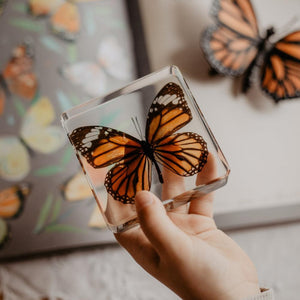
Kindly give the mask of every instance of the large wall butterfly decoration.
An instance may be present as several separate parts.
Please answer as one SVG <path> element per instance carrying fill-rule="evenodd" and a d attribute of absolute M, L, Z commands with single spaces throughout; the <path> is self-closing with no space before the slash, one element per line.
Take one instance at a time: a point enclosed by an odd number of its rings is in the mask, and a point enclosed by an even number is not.
<path fill-rule="evenodd" d="M 200 172 L 207 161 L 208 152 L 205 140 L 198 133 L 186 132 L 175 133 L 192 120 L 192 115 L 184 96 L 182 89 L 177 84 L 170 82 L 163 87 L 158 93 L 151 105 L 147 117 L 145 135 L 145 139 L 140 140 L 130 135 L 112 128 L 101 126 L 86 126 L 75 129 L 69 136 L 72 143 L 78 152 L 86 159 L 89 164 L 95 168 L 102 168 L 112 166 L 106 175 L 105 182 L 105 186 L 108 193 L 116 200 L 120 201 L 125 204 L 129 203 L 133 205 L 136 192 L 143 190 L 150 190 L 152 175 L 152 166 L 154 165 L 158 175 L 159 181 L 163 184 L 163 177 L 160 169 L 160 165 L 178 175 L 183 176 L 191 176 Z"/>
<path fill-rule="evenodd" d="M 216 0 L 213 5 L 212 14 L 215 19 L 216 24 L 207 28 L 203 34 L 202 39 L 202 47 L 206 57 L 211 66 L 216 72 L 234 77 L 244 75 L 244 79 L 241 91 L 246 92 L 250 86 L 250 81 L 254 68 L 262 57 L 263 62 L 260 66 L 261 72 L 260 84 L 263 91 L 273 98 L 275 102 L 286 99 L 300 97 L 300 31 L 296 31 L 289 34 L 270 45 L 269 39 L 275 32 L 273 27 L 266 30 L 264 36 L 261 36 L 258 29 L 257 20 L 250 0 Z"/>

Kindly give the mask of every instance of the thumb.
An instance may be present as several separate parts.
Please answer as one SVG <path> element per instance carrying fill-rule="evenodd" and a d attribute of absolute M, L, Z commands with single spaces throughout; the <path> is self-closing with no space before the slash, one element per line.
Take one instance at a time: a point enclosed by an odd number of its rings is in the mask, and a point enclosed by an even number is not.
<path fill-rule="evenodd" d="M 148 239 L 160 255 L 180 253 L 179 245 L 183 245 L 180 243 L 186 242 L 188 238 L 183 231 L 176 226 L 168 216 L 164 207 L 160 199 L 150 192 L 146 191 L 141 191 L 136 194 L 135 201 L 136 208 L 141 228 Z"/>

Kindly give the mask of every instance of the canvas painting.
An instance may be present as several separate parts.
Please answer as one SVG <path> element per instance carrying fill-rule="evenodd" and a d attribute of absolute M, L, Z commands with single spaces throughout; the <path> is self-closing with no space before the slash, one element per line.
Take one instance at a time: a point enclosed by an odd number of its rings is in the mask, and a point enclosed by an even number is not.
<path fill-rule="evenodd" d="M 0 20 L 0 149 L 0 259 L 25 256 L 66 249 L 112 242 L 114 237 L 106 228 L 93 196 L 60 123 L 60 114 L 70 108 L 92 98 L 100 96 L 135 79 L 137 72 L 132 35 L 126 2 L 121 0 L 71 1 L 15 0 L 2 3 Z M 107 123 L 117 118 L 117 114 L 107 115 Z"/>

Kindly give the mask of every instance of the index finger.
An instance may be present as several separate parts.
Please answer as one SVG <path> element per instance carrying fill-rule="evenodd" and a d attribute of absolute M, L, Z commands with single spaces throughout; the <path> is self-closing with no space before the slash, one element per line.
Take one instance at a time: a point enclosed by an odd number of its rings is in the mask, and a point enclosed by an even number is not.
<path fill-rule="evenodd" d="M 200 197 L 195 198 L 190 202 L 189 213 L 192 214 L 197 214 L 205 216 L 212 218 L 213 216 L 213 195 L 214 194 L 210 193 L 208 194 L 200 195 Z M 212 154 L 209 154 L 208 156 L 206 165 L 205 165 L 200 173 L 198 173 L 196 181 L 196 186 L 200 185 L 208 183 L 208 182 L 213 180 L 216 176 L 217 171 L 216 164 L 215 160 Z"/>

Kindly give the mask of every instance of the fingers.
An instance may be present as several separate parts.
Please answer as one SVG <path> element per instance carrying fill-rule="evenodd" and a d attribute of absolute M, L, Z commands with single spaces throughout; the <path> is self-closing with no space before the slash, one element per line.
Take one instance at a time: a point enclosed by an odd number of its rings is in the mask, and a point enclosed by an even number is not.
<path fill-rule="evenodd" d="M 198 214 L 212 218 L 213 214 L 213 195 L 214 194 L 210 193 L 199 197 L 198 198 L 191 201 L 189 209 L 189 213 L 192 214 Z M 214 158 L 211 154 L 210 155 L 209 153 L 207 162 L 202 171 L 197 175 L 196 184 L 197 186 L 203 184 L 204 184 L 216 178 L 216 164 Z"/>
<path fill-rule="evenodd" d="M 180 250 L 178 246 L 182 243 L 188 243 L 189 241 L 188 237 L 173 223 L 167 215 L 164 207 L 161 202 L 156 196 L 149 192 L 145 191 L 140 191 L 142 192 L 138 192 L 135 198 L 137 211 L 140 224 L 143 231 L 145 235 L 156 250 L 157 250 L 158 254 L 164 256 L 168 253 L 171 255 L 174 254 L 180 254 Z"/>
<path fill-rule="evenodd" d="M 183 193 L 185 190 L 184 177 L 178 175 L 165 168 L 163 170 L 164 185 L 163 183 L 162 188 L 162 200 L 172 199 L 173 198 L 178 195 Z M 180 207 L 173 209 L 172 210 L 172 211 L 182 213 L 186 213 L 187 211 L 187 206 L 185 205 L 181 205 Z"/>
<path fill-rule="evenodd" d="M 155 274 L 157 268 L 160 260 L 158 254 L 144 234 L 140 227 L 134 227 L 127 231 L 120 233 L 114 234 L 116 239 L 123 248 L 125 248 L 136 261 L 139 264 L 145 269 L 152 274 Z"/>

